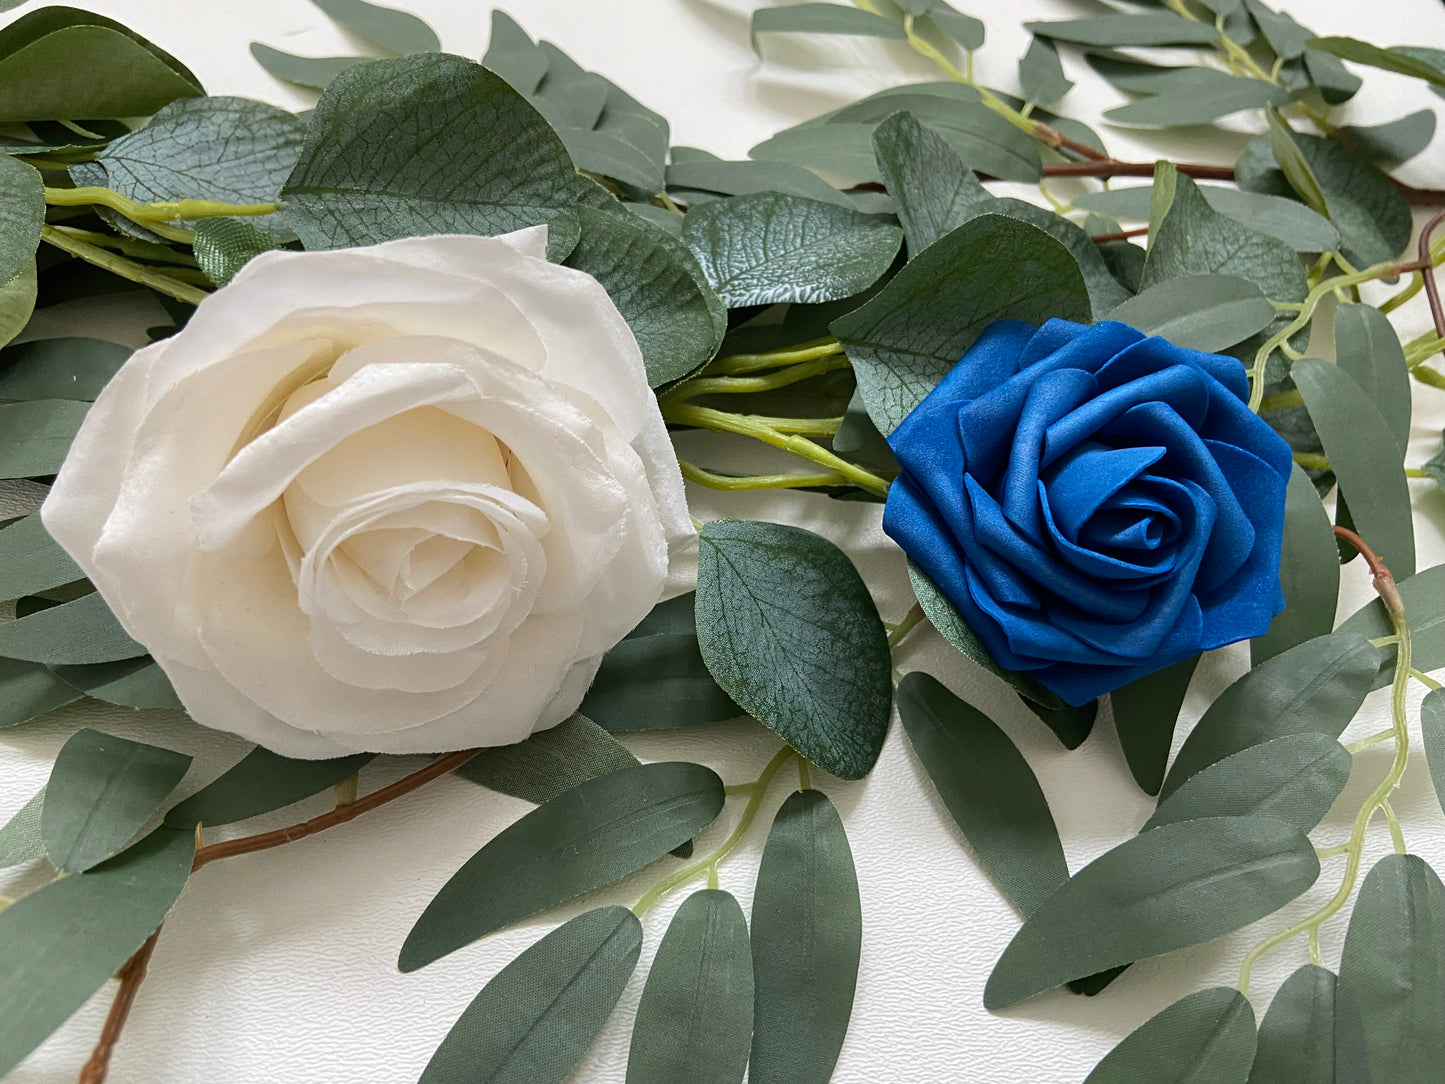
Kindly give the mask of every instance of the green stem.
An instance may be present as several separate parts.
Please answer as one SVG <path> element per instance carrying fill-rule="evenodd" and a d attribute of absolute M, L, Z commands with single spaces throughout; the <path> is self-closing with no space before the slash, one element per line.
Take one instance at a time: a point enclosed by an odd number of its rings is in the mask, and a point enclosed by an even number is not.
<path fill-rule="evenodd" d="M 841 354 L 833 353 L 822 357 L 793 363 L 761 376 L 704 376 L 685 382 L 660 397 L 661 404 L 682 403 L 707 394 L 746 394 L 773 390 L 831 372 L 849 368 L 851 363 Z"/>
<path fill-rule="evenodd" d="M 714 360 L 703 370 L 703 375 L 738 375 L 810 361 L 842 353 L 842 346 L 834 337 L 825 337 L 772 351 L 732 354 Z"/>
<path fill-rule="evenodd" d="M 74 256 L 129 280 L 146 286 L 188 304 L 196 305 L 209 295 L 206 291 L 179 281 L 155 269 L 127 259 L 109 250 L 60 232 L 55 226 L 42 226 L 42 239 Z"/>
<path fill-rule="evenodd" d="M 98 186 L 83 186 L 70 189 L 48 187 L 44 190 L 46 203 L 55 206 L 99 205 L 108 207 L 139 223 L 148 225 L 153 222 L 165 223 L 177 220 L 191 220 L 224 216 L 260 216 L 276 212 L 280 205 L 276 202 L 241 204 L 199 199 L 185 199 L 177 201 L 141 203 L 110 189 Z"/>
<path fill-rule="evenodd" d="M 800 754 L 797 759 L 797 763 L 800 787 L 801 790 L 811 790 L 810 769 L 807 759 Z"/>
<path fill-rule="evenodd" d="M 642 896 L 632 910 L 640 919 L 667 893 L 697 876 L 712 870 L 737 847 L 755 818 L 771 781 L 794 753 L 791 747 L 785 746 L 766 765 L 756 781 L 747 785 L 753 788 L 747 805 L 738 824 L 727 838 L 714 852 L 660 880 Z"/>
<path fill-rule="evenodd" d="M 1411 666 L 1409 672 L 1410 676 L 1423 684 L 1428 688 L 1432 690 L 1439 690 L 1443 687 L 1441 683 L 1429 675 Z"/>
<path fill-rule="evenodd" d="M 888 644 L 890 648 L 896 648 L 901 641 L 919 624 L 924 620 L 925 616 L 921 605 L 915 604 L 901 622 L 891 630 L 888 636 Z"/>
<path fill-rule="evenodd" d="M 849 479 L 840 473 L 831 471 L 806 474 L 789 474 L 738 476 L 731 476 L 713 472 L 687 461 L 678 460 L 684 478 L 709 488 L 724 491 L 748 491 L 791 488 L 805 488 L 849 484 Z"/>

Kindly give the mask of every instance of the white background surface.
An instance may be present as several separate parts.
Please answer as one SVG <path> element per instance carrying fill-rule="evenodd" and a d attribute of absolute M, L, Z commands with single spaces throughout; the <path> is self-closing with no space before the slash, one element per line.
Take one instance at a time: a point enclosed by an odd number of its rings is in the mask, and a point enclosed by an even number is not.
<path fill-rule="evenodd" d="M 323 836 L 210 866 L 190 883 L 168 923 L 111 1070 L 114 1084 L 400 1082 L 413 1081 L 452 1022 L 488 977 L 555 922 L 555 916 L 497 935 L 409 976 L 396 973 L 393 960 L 409 927 L 435 891 L 474 849 L 529 807 L 450 777 Z M 820 782 L 842 811 L 859 867 L 865 926 L 862 966 L 851 1029 L 834 1079 L 840 1084 L 1077 1082 L 1119 1038 L 1171 1000 L 1209 984 L 1232 984 L 1242 952 L 1288 919 L 1282 916 L 1219 942 L 1136 966 L 1097 1000 L 1051 992 L 999 1016 L 981 1008 L 982 984 L 1019 920 L 975 865 L 896 725 L 875 772 L 862 783 Z M 547 38 L 671 118 L 675 141 L 735 157 L 782 127 L 890 84 L 934 78 L 931 68 L 900 46 L 858 40 L 774 38 L 761 65 L 747 48 L 746 17 L 755 0 L 511 0 L 508 9 L 535 36 Z M 903 669 L 928 669 L 997 718 L 1027 754 L 1050 801 L 1073 870 L 1136 831 L 1153 806 L 1131 782 L 1107 716 L 1081 749 L 1067 754 L 1026 710 L 930 632 L 919 632 L 900 657 Z M 350 51 L 345 37 L 305 0 L 89 0 L 88 7 L 122 20 L 192 66 L 212 93 L 249 95 L 299 109 L 313 100 L 269 78 L 246 53 L 252 39 L 308 55 Z M 0 732 L 0 822 L 42 785 L 56 752 L 79 724 L 93 725 L 197 755 L 183 789 L 194 790 L 241 756 L 246 746 L 170 713 L 132 714 L 91 705 Z M 694 492 L 696 515 L 732 514 L 804 523 L 844 545 L 862 566 L 886 619 L 897 620 L 911 603 L 899 553 L 879 533 L 877 507 L 801 495 L 727 500 Z M 1377 42 L 1445 46 L 1445 7 L 1433 0 L 1295 0 L 1285 5 L 1320 33 L 1352 34 Z M 715 767 L 729 783 L 752 779 L 778 743 L 756 725 L 737 724 L 628 740 L 642 759 L 695 759 Z M 1026 41 L 1022 19 L 1072 17 L 1099 9 L 1083 0 L 977 0 L 967 8 L 988 22 L 989 42 L 978 57 L 980 79 L 1008 90 Z M 643 961 L 614 1017 L 572 1079 L 597 1084 L 622 1082 L 630 1023 L 651 955 L 682 892 L 648 916 Z M 108 987 L 11 1076 L 17 1084 L 56 1084 L 76 1078 L 112 996 Z M 1169 135 L 1105 131 L 1116 156 L 1230 162 L 1245 137 L 1203 128 Z M 1445 824 L 1417 754 L 1396 804 L 1412 849 L 1445 869 Z M 448 50 L 477 58 L 486 49 L 488 8 L 477 0 L 407 0 L 403 5 L 431 21 Z M 1377 123 L 1441 101 L 1413 82 L 1373 71 L 1346 116 Z M 1386 746 L 1359 755 L 1352 784 L 1316 837 L 1330 844 L 1345 837 L 1350 813 L 1387 768 Z M 1426 481 L 1414 482 L 1421 568 L 1445 560 L 1445 498 Z M 747 909 L 766 821 L 787 790 L 776 784 L 757 828 L 720 874 Z M 1420 387 L 1408 464 L 1417 465 L 1439 449 L 1445 394 Z M 1064 113 L 1090 121 L 1121 98 L 1066 53 L 1065 68 L 1080 84 L 1065 100 Z M 1239 652 L 1225 650 L 1200 668 L 1184 714 L 1189 721 L 1243 666 Z M 1445 186 L 1444 135 L 1399 174 L 1418 185 Z M 1264 996 L 1307 957 L 1300 943 L 1266 958 L 1254 989 Z M 657 874 L 648 871 L 569 910 L 606 902 L 632 903 Z M 1364 572 L 1355 563 L 1344 573 L 1342 615 L 1370 598 Z M 325 809 L 325 799 L 247 824 L 247 832 L 277 827 Z M 363 774 L 368 790 L 425 762 L 398 757 Z M 1300 914 L 1334 890 L 1340 860 L 1332 860 L 1314 890 L 1286 913 Z M 1386 723 L 1385 701 L 1376 693 L 1350 734 L 1370 734 Z M 1429 326 L 1424 306 L 1412 304 L 1395 315 L 1410 338 Z M 0 890 L 15 894 L 41 884 L 44 874 L 30 869 L 0 880 Z M 736 799 L 699 844 L 706 851 L 728 831 L 738 812 Z M 1336 964 L 1345 923 L 1337 918 L 1323 932 L 1326 961 Z M 1381 824 L 1372 835 L 1372 855 L 1389 848 Z"/>

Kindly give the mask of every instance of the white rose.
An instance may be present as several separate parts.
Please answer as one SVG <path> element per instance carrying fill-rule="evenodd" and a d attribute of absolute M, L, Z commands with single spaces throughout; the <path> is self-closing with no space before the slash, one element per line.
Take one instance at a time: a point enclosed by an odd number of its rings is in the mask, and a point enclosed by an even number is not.
<path fill-rule="evenodd" d="M 359 751 L 428 752 L 513 743 L 575 711 L 604 652 L 640 621 L 662 594 L 670 553 L 692 539 L 679 471 L 632 332 L 599 284 L 588 275 L 546 262 L 544 227 L 497 238 L 434 236 L 337 251 L 262 254 L 200 306 L 182 332 L 136 352 L 95 402 L 41 512 L 45 526 L 83 568 L 131 635 L 150 650 L 194 719 L 293 757 L 321 758 Z"/>

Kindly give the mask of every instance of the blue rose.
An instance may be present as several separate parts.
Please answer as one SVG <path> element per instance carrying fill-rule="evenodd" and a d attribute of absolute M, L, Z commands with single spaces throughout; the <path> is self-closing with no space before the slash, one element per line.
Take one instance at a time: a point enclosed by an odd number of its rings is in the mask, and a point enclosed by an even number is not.
<path fill-rule="evenodd" d="M 1198 652 L 1262 634 L 1284 604 L 1278 573 L 1290 448 L 1248 408 L 1246 372 L 1235 359 L 1182 348 L 1115 321 L 1086 326 L 1055 319 L 1040 328 L 1002 319 L 990 325 L 960 361 L 888 438 L 903 470 L 888 495 L 883 526 L 963 616 L 1001 667 L 1025 672 L 1075 706 Z"/>

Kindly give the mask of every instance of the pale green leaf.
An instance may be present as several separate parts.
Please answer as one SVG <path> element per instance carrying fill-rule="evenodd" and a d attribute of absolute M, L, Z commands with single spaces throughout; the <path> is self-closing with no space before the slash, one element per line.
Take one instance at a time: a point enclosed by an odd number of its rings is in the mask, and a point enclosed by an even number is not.
<path fill-rule="evenodd" d="M 326 760 L 295 760 L 257 747 L 211 782 L 166 812 L 165 823 L 170 827 L 189 830 L 200 824 L 211 827 L 233 823 L 286 807 L 330 788 L 360 771 L 376 755 L 367 753 Z"/>
<path fill-rule="evenodd" d="M 1339 247 L 1339 234 L 1327 219 L 1292 199 L 1212 185 L 1198 185 L 1198 192 L 1214 210 L 1242 222 L 1257 232 L 1279 238 L 1299 252 L 1327 252 Z M 1076 207 L 1130 220 L 1147 221 L 1149 217 L 1150 186 L 1116 187 L 1075 197 L 1073 202 Z"/>
<path fill-rule="evenodd" d="M 1269 659 L 1314 637 L 1327 634 L 1333 628 L 1340 581 L 1338 553 L 1330 521 L 1308 476 L 1298 465 L 1294 464 L 1287 488 L 1280 570 L 1280 580 L 1286 606 L 1271 622 L 1267 633 L 1251 641 L 1251 661 L 1257 666 Z"/>
<path fill-rule="evenodd" d="M 1399 453 L 1398 461 L 1403 461 L 1407 449 L 1411 416 L 1411 383 L 1405 355 L 1398 336 L 1387 316 L 1374 306 L 1363 304 L 1341 304 L 1336 309 L 1334 319 L 1335 356 L 1338 366 L 1351 376 L 1378 410 L 1394 437 Z"/>
<path fill-rule="evenodd" d="M 1206 352 L 1217 352 L 1240 342 L 1269 326 L 1276 319 L 1276 310 L 1255 284 L 1237 275 L 1186 275 L 1157 282 L 1135 297 L 1125 301 L 1107 315 L 1107 319 L 1123 322 L 1147 334 L 1161 337 L 1176 345 Z"/>
<path fill-rule="evenodd" d="M 41 834 L 41 820 L 45 791 L 44 786 L 0 828 L 0 870 L 45 857 L 46 853 Z"/>
<path fill-rule="evenodd" d="M 901 24 L 877 14 L 854 7 L 828 3 L 802 3 L 775 7 L 761 7 L 752 12 L 751 29 L 755 51 L 758 47 L 757 35 L 764 33 L 813 33 L 855 35 L 904 40 L 905 34 Z"/>
<path fill-rule="evenodd" d="M 329 57 L 307 57 L 288 53 L 258 42 L 251 42 L 250 49 L 253 58 L 271 75 L 283 81 L 322 91 L 344 71 L 372 59 L 363 56 Z"/>
<path fill-rule="evenodd" d="M 1054 40 L 1073 44 L 1111 48 L 1118 47 L 1203 44 L 1215 42 L 1219 35 L 1212 25 L 1204 22 L 1187 20 L 1171 12 L 1160 11 L 1142 14 L 1099 14 L 1090 18 L 1052 22 L 1026 22 L 1023 27 L 1034 34 Z"/>
<path fill-rule="evenodd" d="M 1369 126 L 1344 125 L 1334 131 L 1333 137 L 1352 150 L 1384 166 L 1393 167 L 1415 157 L 1429 145 L 1435 134 L 1437 123 L 1435 111 L 1424 109 L 1409 114 L 1395 121 Z"/>
<path fill-rule="evenodd" d="M 55 399 L 25 401 L 0 405 L 0 478 L 21 478 L 53 475 L 58 471 L 80 426 L 89 410 L 90 403 Z"/>
<path fill-rule="evenodd" d="M 1019 61 L 1018 70 L 1022 97 L 1027 101 L 1043 104 L 1055 101 L 1063 96 L 1074 85 L 1063 73 L 1056 47 L 1047 39 L 1034 36 L 1025 54 Z"/>
<path fill-rule="evenodd" d="M 311 0 L 315 5 L 347 30 L 393 52 L 401 54 L 438 51 L 441 47 L 437 36 L 425 22 L 410 13 L 358 0 Z"/>
<path fill-rule="evenodd" d="M 1421 704 L 1420 714 L 1423 743 L 1434 790 L 1441 807 L 1445 811 L 1445 689 L 1433 689 L 1427 693 Z"/>
<path fill-rule="evenodd" d="M 67 553 L 48 535 L 37 513 L 22 518 L 0 530 L 0 598 L 11 599 L 55 588 L 84 578 L 84 574 Z"/>
<path fill-rule="evenodd" d="M 193 250 L 197 263 L 210 281 L 217 287 L 227 285 L 243 266 L 259 254 L 279 247 L 274 236 L 242 219 L 227 217 L 213 217 L 201 221 L 196 225 Z"/>

